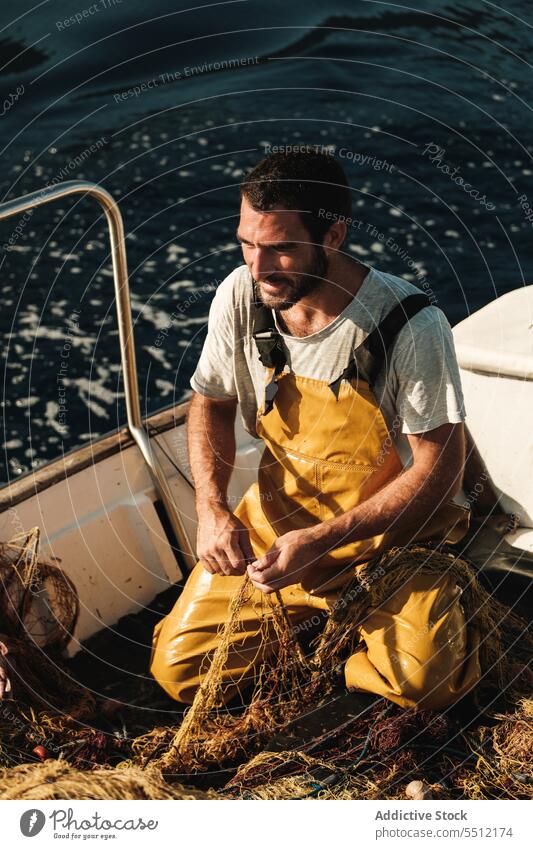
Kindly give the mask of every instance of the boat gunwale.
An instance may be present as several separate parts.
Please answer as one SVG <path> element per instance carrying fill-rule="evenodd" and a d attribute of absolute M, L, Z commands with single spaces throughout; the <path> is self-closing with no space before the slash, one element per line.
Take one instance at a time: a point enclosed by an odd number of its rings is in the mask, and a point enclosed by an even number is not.
<path fill-rule="evenodd" d="M 53 459 L 34 470 L 30 470 L 12 482 L 8 482 L 0 486 L 0 515 L 32 496 L 42 492 L 54 485 L 111 456 L 136 444 L 127 426 L 123 426 L 83 445 L 73 448 L 61 457 Z M 150 436 L 156 436 L 185 423 L 190 399 L 161 409 L 148 416 L 144 421 Z"/>

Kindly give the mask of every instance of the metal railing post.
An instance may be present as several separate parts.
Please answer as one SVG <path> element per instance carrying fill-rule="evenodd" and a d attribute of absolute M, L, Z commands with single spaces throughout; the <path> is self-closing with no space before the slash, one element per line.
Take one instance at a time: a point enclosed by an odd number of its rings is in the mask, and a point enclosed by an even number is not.
<path fill-rule="evenodd" d="M 96 199 L 104 209 L 109 229 L 121 357 L 124 381 L 128 428 L 148 467 L 157 493 L 160 498 L 186 561 L 191 567 L 196 561 L 196 556 L 158 459 L 151 447 L 149 435 L 142 421 L 139 394 L 125 243 L 123 222 L 119 207 L 110 193 L 97 184 L 88 181 L 74 180 L 59 185 L 49 186 L 21 197 L 0 204 L 0 221 L 55 200 L 76 194 L 88 195 Z"/>

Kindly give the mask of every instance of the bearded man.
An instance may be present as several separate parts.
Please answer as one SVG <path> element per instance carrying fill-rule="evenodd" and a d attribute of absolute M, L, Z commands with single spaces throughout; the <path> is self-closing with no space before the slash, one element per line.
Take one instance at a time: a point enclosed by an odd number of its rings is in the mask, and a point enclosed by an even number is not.
<path fill-rule="evenodd" d="M 237 234 L 245 260 L 219 286 L 210 308 L 207 337 L 191 383 L 193 393 L 188 415 L 188 439 L 198 518 L 197 563 L 172 611 L 155 627 L 151 671 L 162 687 L 176 700 L 190 704 L 218 641 L 220 627 L 228 618 L 229 604 L 247 572 L 255 590 L 231 639 L 224 678 L 227 701 L 253 679 L 265 658 L 276 654 L 276 641 L 262 638 L 257 610 L 264 595 L 278 592 L 294 628 L 329 612 L 356 570 L 383 550 L 415 541 L 459 541 L 468 529 L 468 513 L 452 501 L 461 484 L 464 462 L 463 399 L 450 326 L 440 309 L 408 281 L 361 262 L 344 249 L 351 218 L 351 188 L 335 157 L 306 149 L 265 157 L 242 182 L 240 218 Z M 459 589 L 449 574 L 433 575 L 418 571 L 377 608 L 369 609 L 359 629 L 359 648 L 344 664 L 347 688 L 382 696 L 404 707 L 442 709 L 465 695 L 481 677 L 476 640 L 465 619 Z M 236 454 L 234 423 L 238 406 L 246 430 L 265 444 L 256 480 L 233 510 L 226 493 Z"/>

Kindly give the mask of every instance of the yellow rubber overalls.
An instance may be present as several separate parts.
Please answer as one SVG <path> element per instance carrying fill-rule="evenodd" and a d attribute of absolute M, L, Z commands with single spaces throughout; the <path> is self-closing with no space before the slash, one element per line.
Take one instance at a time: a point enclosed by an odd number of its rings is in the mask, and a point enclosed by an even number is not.
<path fill-rule="evenodd" d="M 353 374 L 358 371 L 356 356 L 333 384 L 283 371 L 284 357 L 267 357 L 266 397 L 257 415 L 257 432 L 265 444 L 256 482 L 248 489 L 234 512 L 248 529 L 256 559 L 264 555 L 280 535 L 339 516 L 365 500 L 403 471 L 402 465 L 369 382 Z M 347 687 L 378 694 L 404 707 L 421 706 L 435 710 L 448 706 L 470 690 L 480 676 L 477 651 L 471 651 L 459 590 L 448 574 L 439 576 L 417 573 L 378 608 L 369 610 L 358 632 L 366 649 L 351 656 L 344 667 Z M 190 704 L 217 643 L 217 632 L 228 617 L 228 605 L 244 578 L 210 575 L 198 561 L 172 611 L 155 627 L 150 672 L 173 698 Z M 418 532 L 400 530 L 349 543 L 323 557 L 310 578 L 280 590 L 289 618 L 294 625 L 318 619 L 317 611 L 329 611 L 357 565 L 392 546 L 413 541 L 436 540 L 459 541 L 468 528 L 468 512 L 451 502 L 442 506 Z M 253 679 L 264 656 L 276 652 L 275 640 L 260 638 L 258 612 L 265 597 L 257 590 L 241 613 L 241 628 L 233 637 L 225 674 L 227 700 Z M 368 338 L 359 357 L 368 372 L 376 373 L 384 358 L 377 355 L 380 346 L 385 354 L 402 324 L 428 301 L 416 295 L 401 302 Z"/>

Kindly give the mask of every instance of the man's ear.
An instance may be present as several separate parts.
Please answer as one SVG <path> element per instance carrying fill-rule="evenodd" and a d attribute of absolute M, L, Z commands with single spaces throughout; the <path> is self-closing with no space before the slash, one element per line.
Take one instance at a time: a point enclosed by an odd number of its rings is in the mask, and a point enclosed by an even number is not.
<path fill-rule="evenodd" d="M 343 221 L 334 221 L 329 229 L 324 236 L 323 243 L 324 248 L 334 250 L 339 250 L 342 246 L 346 238 L 347 232 L 347 224 Z"/>

